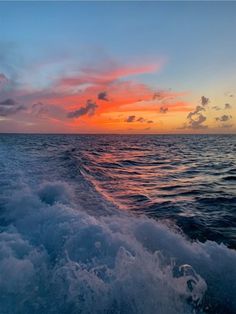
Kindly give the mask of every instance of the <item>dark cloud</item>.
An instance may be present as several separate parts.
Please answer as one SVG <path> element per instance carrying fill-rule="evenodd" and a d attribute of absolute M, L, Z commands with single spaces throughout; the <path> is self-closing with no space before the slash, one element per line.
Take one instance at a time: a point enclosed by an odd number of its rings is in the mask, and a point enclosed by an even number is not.
<path fill-rule="evenodd" d="M 0 116 L 6 117 L 7 116 L 12 115 L 20 111 L 25 109 L 25 107 L 21 105 L 17 105 L 17 103 L 12 99 L 9 98 L 2 101 L 0 101 Z"/>
<path fill-rule="evenodd" d="M 204 105 L 205 106 L 209 103 L 209 99 L 203 96 L 201 98 L 201 105 L 196 106 L 194 111 L 188 113 L 187 117 L 187 121 L 181 129 L 204 129 L 208 128 L 208 126 L 203 124 L 206 120 L 207 119 L 206 116 L 203 115 L 202 111 L 205 111 Z"/>
<path fill-rule="evenodd" d="M 108 101 L 109 101 L 108 97 L 107 92 L 103 91 L 104 92 L 100 92 L 97 97 L 98 97 L 99 100 Z"/>
<path fill-rule="evenodd" d="M 200 113 L 199 115 L 198 113 L 198 117 L 194 119 L 190 118 L 189 123 L 189 128 L 196 129 L 204 129 L 209 127 L 205 125 L 202 124 L 206 121 L 207 118 L 204 115 Z"/>
<path fill-rule="evenodd" d="M 126 122 L 130 123 L 135 121 L 136 118 L 135 115 L 132 115 L 128 117 L 125 121 Z"/>
<path fill-rule="evenodd" d="M 80 107 L 80 108 L 74 111 L 68 113 L 67 116 L 69 118 L 78 118 L 84 115 L 86 115 L 90 116 L 94 115 L 96 110 L 99 107 L 91 100 L 87 100 L 86 105 L 84 107 Z"/>
<path fill-rule="evenodd" d="M 144 123 L 145 121 L 146 120 L 142 117 L 141 117 L 136 120 L 139 122 Z"/>
<path fill-rule="evenodd" d="M 226 103 L 224 109 L 231 109 L 233 107 L 228 103 Z"/>
<path fill-rule="evenodd" d="M 222 109 L 218 106 L 214 106 L 211 108 L 217 111 L 221 110 Z"/>
<path fill-rule="evenodd" d="M 189 128 L 194 129 L 205 129 L 209 127 L 203 123 L 207 120 L 207 118 L 203 113 L 206 109 L 205 110 L 206 107 L 210 102 L 209 98 L 202 96 L 200 101 L 201 105 L 196 106 L 195 110 L 188 113 L 187 117 L 187 121 L 182 128 L 183 129 Z M 233 117 L 229 115 L 223 115 L 221 116 L 216 118 L 216 121 L 223 122 L 223 123 L 229 121 Z M 218 106 L 214 106 L 211 108 L 217 111 L 223 109 Z M 224 109 L 230 109 L 232 105 L 228 104 L 225 104 Z M 229 127 L 229 125 L 224 124 L 220 127 Z"/>
<path fill-rule="evenodd" d="M 205 111 L 205 108 L 201 106 L 197 105 L 199 106 L 196 106 L 195 110 L 189 113 L 187 117 L 189 119 L 190 119 L 194 116 L 198 115 L 201 111 Z"/>
<path fill-rule="evenodd" d="M 222 115 L 221 117 L 217 117 L 216 120 L 217 121 L 222 122 L 226 122 L 232 119 L 232 116 L 230 115 Z"/>
<path fill-rule="evenodd" d="M 136 116 L 134 115 L 132 115 L 128 117 L 125 121 L 126 122 L 130 122 L 128 123 L 135 122 L 146 123 L 151 124 L 149 123 L 154 123 L 154 121 L 150 120 L 146 120 L 146 119 L 142 117 L 136 118 Z"/>
<path fill-rule="evenodd" d="M 204 106 L 208 105 L 210 101 L 209 98 L 208 98 L 204 96 L 202 96 L 201 99 L 201 105 Z"/>
<path fill-rule="evenodd" d="M 195 110 L 191 112 L 187 115 L 187 119 L 188 121 L 186 125 L 187 128 L 196 129 L 208 128 L 207 127 L 207 126 L 203 124 L 206 120 L 207 118 L 202 113 L 202 111 L 206 111 L 204 107 L 208 105 L 210 101 L 208 97 L 202 96 L 200 102 L 201 100 L 201 105 L 196 106 Z"/>
<path fill-rule="evenodd" d="M 168 109 L 168 107 L 162 107 L 164 106 L 160 107 L 160 108 L 159 112 L 164 114 L 167 113 Z"/>
<path fill-rule="evenodd" d="M 16 104 L 16 103 L 13 99 L 9 98 L 8 99 L 4 99 L 6 100 L 0 102 L 0 106 L 15 106 Z"/>

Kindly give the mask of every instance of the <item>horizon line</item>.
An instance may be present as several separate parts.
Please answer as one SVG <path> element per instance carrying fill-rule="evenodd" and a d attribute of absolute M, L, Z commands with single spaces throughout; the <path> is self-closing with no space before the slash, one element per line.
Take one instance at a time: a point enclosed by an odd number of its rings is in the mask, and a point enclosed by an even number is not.
<path fill-rule="evenodd" d="M 161 135 L 206 135 L 236 135 L 236 133 L 69 133 L 51 132 L 47 133 L 35 132 L 29 133 L 31 132 L 0 132 L 0 135 L 148 135 Z"/>

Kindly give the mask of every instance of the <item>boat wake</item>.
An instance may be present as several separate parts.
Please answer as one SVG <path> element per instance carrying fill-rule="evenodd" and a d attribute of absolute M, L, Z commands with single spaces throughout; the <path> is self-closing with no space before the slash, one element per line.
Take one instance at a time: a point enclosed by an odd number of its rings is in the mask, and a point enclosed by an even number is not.
<path fill-rule="evenodd" d="M 232 313 L 236 311 L 235 288 L 236 279 L 236 252 L 214 242 L 191 242 L 174 229 L 144 216 L 137 217 L 128 213 L 113 210 L 113 214 L 93 215 L 87 209 L 82 207 L 71 184 L 59 181 L 51 181 L 35 187 L 25 185 L 13 195 L 5 195 L 1 202 L 0 265 L 0 306 L 2 314 L 23 313 L 71 313 L 171 313 Z M 96 205 L 93 210 L 96 214 Z"/>

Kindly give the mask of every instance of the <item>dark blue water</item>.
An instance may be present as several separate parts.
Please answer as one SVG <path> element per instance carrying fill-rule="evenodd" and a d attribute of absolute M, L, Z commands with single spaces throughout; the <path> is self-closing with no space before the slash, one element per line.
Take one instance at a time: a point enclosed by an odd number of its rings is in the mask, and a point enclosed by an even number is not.
<path fill-rule="evenodd" d="M 230 135 L 144 135 L 0 135 L 0 293 L 0 303 L 1 313 L 189 313 L 234 313 L 236 309 L 236 251 L 236 135 Z"/>

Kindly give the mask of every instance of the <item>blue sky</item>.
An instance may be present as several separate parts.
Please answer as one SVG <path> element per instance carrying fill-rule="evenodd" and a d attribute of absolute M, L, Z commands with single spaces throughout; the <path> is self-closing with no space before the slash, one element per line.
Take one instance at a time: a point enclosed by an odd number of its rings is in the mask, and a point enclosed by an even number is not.
<path fill-rule="evenodd" d="M 36 88 L 50 86 L 50 81 L 62 75 L 68 75 L 75 72 L 84 66 L 94 65 L 103 67 L 106 63 L 113 62 L 119 64 L 146 64 L 160 62 L 164 65 L 157 72 L 135 74 L 136 81 L 145 83 L 154 88 L 179 90 L 189 92 L 185 99 L 192 101 L 204 94 L 210 94 L 209 97 L 222 98 L 225 93 L 229 91 L 234 92 L 236 79 L 236 41 L 235 37 L 236 21 L 236 3 L 232 2 L 62 2 L 0 2 L 0 43 L 2 52 L 0 54 L 0 72 L 9 77 L 14 76 L 18 84 L 31 85 Z"/>

